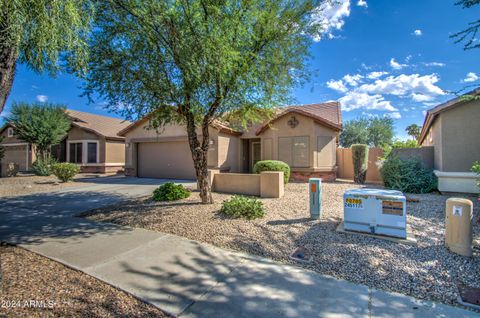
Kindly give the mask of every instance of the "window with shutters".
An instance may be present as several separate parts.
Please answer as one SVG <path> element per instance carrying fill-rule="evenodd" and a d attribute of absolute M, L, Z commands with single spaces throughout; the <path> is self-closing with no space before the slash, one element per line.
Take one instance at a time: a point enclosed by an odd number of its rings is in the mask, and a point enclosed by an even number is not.
<path fill-rule="evenodd" d="M 335 137 L 329 136 L 317 136 L 317 167 L 321 168 L 324 167 L 332 167 L 335 163 Z"/>
<path fill-rule="evenodd" d="M 278 156 L 279 160 L 284 161 L 292 167 L 310 167 L 309 152 L 309 136 L 296 136 L 294 137 L 278 137 Z"/>

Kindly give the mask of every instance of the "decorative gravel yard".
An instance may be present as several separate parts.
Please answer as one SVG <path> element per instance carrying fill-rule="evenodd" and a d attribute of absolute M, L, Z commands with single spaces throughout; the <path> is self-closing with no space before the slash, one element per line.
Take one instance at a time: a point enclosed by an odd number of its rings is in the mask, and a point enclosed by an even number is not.
<path fill-rule="evenodd" d="M 456 285 L 461 282 L 474 287 L 480 287 L 480 262 L 478 249 L 472 258 L 461 257 L 448 252 L 444 245 L 444 203 L 449 196 L 437 194 L 408 195 L 420 201 L 407 203 L 408 223 L 412 228 L 419 243 L 416 247 L 358 235 L 338 233 L 335 229 L 343 219 L 342 195 L 346 189 L 360 186 L 350 183 L 323 183 L 323 214 L 321 222 L 309 220 L 308 203 L 308 188 L 306 183 L 291 183 L 286 185 L 285 196 L 280 199 L 260 199 L 266 207 L 266 216 L 256 220 L 230 219 L 219 214 L 221 202 L 232 195 L 213 193 L 215 205 L 201 205 L 195 193 L 189 198 L 180 201 L 160 203 L 145 199 L 90 212 L 84 215 L 91 219 L 170 233 L 222 247 L 268 257 L 282 262 L 295 263 L 288 257 L 297 246 L 305 247 L 314 255 L 311 263 L 298 265 L 329 275 L 381 289 L 399 292 L 420 298 L 435 300 L 447 303 L 455 303 L 458 295 Z M 480 226 L 474 223 L 474 237 L 479 238 Z M 474 220 L 478 216 L 479 208 L 476 201 Z"/>
<path fill-rule="evenodd" d="M 0 298 L 0 317 L 155 317 L 164 318 L 169 316 L 155 307 L 147 304 L 120 290 L 78 271 L 69 268 L 61 264 L 21 248 L 1 244 L 0 249 L 0 267 L 1 271 Z"/>

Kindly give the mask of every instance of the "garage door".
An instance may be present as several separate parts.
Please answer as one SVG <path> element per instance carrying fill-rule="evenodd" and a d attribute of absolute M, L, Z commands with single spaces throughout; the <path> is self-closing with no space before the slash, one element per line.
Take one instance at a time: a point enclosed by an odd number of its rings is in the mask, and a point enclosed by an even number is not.
<path fill-rule="evenodd" d="M 191 154 L 187 141 L 173 141 L 171 142 L 151 142 L 139 143 L 137 148 L 138 154 L 137 162 L 138 164 L 138 176 L 141 177 L 158 178 L 181 179 L 196 179 L 195 175 L 195 171 Z"/>

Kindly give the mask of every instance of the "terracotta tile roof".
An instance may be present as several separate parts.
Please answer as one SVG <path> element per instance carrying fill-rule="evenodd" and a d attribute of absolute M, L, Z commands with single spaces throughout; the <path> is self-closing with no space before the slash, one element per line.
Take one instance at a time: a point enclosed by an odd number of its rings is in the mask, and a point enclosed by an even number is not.
<path fill-rule="evenodd" d="M 72 119 L 72 123 L 73 125 L 84 129 L 89 130 L 95 133 L 111 139 L 124 139 L 124 137 L 119 136 L 118 133 L 125 128 L 131 124 L 131 122 L 121 119 L 99 115 L 67 109 L 67 113 Z"/>
<path fill-rule="evenodd" d="M 301 114 L 312 118 L 318 122 L 336 130 L 342 130 L 342 125 L 341 106 L 339 102 L 333 101 L 332 102 L 318 103 L 314 104 L 298 105 L 294 105 L 285 107 L 280 113 L 268 122 L 263 125 L 257 130 L 256 134 L 259 135 L 268 128 L 270 124 L 281 117 L 293 112 Z"/>

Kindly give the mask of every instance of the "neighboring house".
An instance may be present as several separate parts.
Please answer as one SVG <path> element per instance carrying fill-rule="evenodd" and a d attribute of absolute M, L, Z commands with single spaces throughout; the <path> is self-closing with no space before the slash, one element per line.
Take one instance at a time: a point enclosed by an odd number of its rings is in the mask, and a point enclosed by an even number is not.
<path fill-rule="evenodd" d="M 423 146 L 433 146 L 434 158 L 434 172 L 438 178 L 440 191 L 451 192 L 457 192 L 478 193 L 475 180 L 475 174 L 470 170 L 474 161 L 480 160 L 480 100 L 474 100 L 466 101 L 461 97 L 457 97 L 428 111 L 424 123 L 419 140 L 419 144 Z M 469 95 L 480 96 L 480 88 L 466 94 Z"/>
<path fill-rule="evenodd" d="M 79 164 L 82 172 L 93 172 L 98 173 L 115 172 L 123 170 L 125 163 L 125 138 L 117 135 L 118 132 L 131 124 L 130 122 L 120 119 L 71 110 L 66 111 L 73 122 L 67 136 L 60 144 L 52 148 L 52 157 L 61 162 L 69 162 Z M 1 162 L 2 177 L 6 175 L 6 168 L 9 162 L 13 162 L 18 163 L 20 171 L 29 171 L 33 162 L 35 161 L 33 146 L 17 138 L 14 133 L 15 129 L 12 125 L 7 123 L 4 127 L 0 129 L 0 134 L 5 137 L 1 145 L 5 147 L 5 156 Z"/>
<path fill-rule="evenodd" d="M 288 107 L 268 122 L 250 127 L 244 131 L 240 131 L 223 124 L 216 122 L 210 126 L 210 146 L 207 165 L 212 169 L 218 169 L 223 172 L 252 173 L 253 165 L 258 161 L 270 159 L 283 161 L 289 164 L 292 170 L 292 180 L 305 180 L 311 177 L 320 177 L 333 181 L 336 176 L 336 149 L 339 132 L 342 128 L 341 108 L 338 102 L 323 103 Z M 195 179 L 195 172 L 185 127 L 180 125 L 167 125 L 159 130 L 148 129 L 149 120 L 147 116 L 118 133 L 126 138 L 126 159 L 125 170 L 127 175 L 143 177 Z"/>

